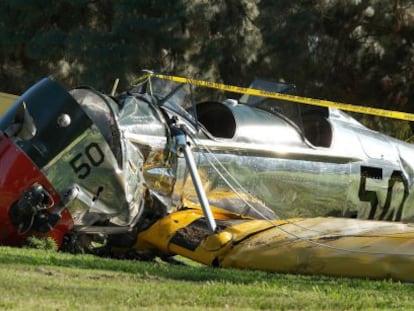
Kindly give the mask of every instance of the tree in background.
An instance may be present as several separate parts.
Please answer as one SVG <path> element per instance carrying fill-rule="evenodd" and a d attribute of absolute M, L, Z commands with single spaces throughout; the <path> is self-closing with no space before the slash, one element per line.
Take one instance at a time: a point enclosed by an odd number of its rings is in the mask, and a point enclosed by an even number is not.
<path fill-rule="evenodd" d="M 88 27 L 88 18 L 83 10 L 83 1 L 63 1 L 18 0 L 14 1 L 0 1 L 0 80 L 2 90 L 14 93 L 18 93 L 28 86 L 36 81 L 42 76 L 52 73 L 60 77 L 65 76 L 67 69 L 65 61 L 65 39 L 74 26 L 81 27 Z"/>
<path fill-rule="evenodd" d="M 182 33 L 183 14 L 186 10 L 179 1 L 121 1 L 102 0 L 98 1 L 74 0 L 51 1 L 47 0 L 8 0 L 0 2 L 0 79 L 2 90 L 19 93 L 44 75 L 51 75 L 69 87 L 81 84 L 89 84 L 104 90 L 109 90 L 115 78 L 120 77 L 124 82 L 132 79 L 132 75 L 144 68 L 163 70 L 170 67 L 174 59 L 167 56 L 184 52 L 185 46 Z"/>
<path fill-rule="evenodd" d="M 414 45 L 414 4 L 409 0 L 384 1 L 380 0 L 300 0 L 296 1 L 242 0 L 164 0 L 118 0 L 60 0 L 5 0 L 0 3 L 0 81 L 2 91 L 19 93 L 44 75 L 51 75 L 69 87 L 86 83 L 104 91 L 109 91 L 115 78 L 121 78 L 121 88 L 125 88 L 143 68 L 241 85 L 246 85 L 255 76 L 296 83 L 300 95 L 413 112 L 414 90 L 413 79 Z M 362 117 L 371 125 L 401 138 L 409 136 L 408 127 L 376 118 Z"/>
<path fill-rule="evenodd" d="M 356 0 L 348 1 L 332 0 L 304 1 L 278 1 L 277 3 L 261 2 L 260 12 L 263 12 L 259 23 L 266 47 L 257 64 L 262 73 L 269 67 L 285 80 L 295 82 L 302 93 L 312 97 L 324 98 L 352 103 L 413 112 L 414 93 L 414 86 L 412 81 L 414 54 L 414 5 L 411 1 L 397 0 L 391 1 L 369 0 Z M 402 138 L 407 137 L 409 130 L 408 125 L 401 127 L 401 122 L 386 122 L 380 118 L 362 117 L 370 125 Z"/>

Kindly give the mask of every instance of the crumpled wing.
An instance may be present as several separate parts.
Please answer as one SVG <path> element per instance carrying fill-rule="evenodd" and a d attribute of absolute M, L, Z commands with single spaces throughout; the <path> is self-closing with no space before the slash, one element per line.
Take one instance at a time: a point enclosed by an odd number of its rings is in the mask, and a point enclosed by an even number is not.
<path fill-rule="evenodd" d="M 0 117 L 9 107 L 18 97 L 18 96 L 12 94 L 0 92 Z"/>
<path fill-rule="evenodd" d="M 293 273 L 382 279 L 389 278 L 405 281 L 414 281 L 414 226 L 398 223 L 327 217 L 268 221 L 267 220 L 239 219 L 230 213 L 224 214 L 213 208 L 219 231 L 214 234 L 209 234 L 204 217 L 199 210 L 188 209 L 171 214 L 155 223 L 152 227 L 140 234 L 136 245 L 137 249 L 152 247 L 167 253 L 178 254 L 208 265 L 224 267 L 287 273 Z"/>

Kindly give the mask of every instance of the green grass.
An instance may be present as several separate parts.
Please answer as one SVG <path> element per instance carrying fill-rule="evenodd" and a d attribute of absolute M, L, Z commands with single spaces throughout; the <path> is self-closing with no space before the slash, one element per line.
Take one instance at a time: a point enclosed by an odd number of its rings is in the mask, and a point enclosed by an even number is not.
<path fill-rule="evenodd" d="M 225 309 L 240 310 L 372 310 L 380 309 L 389 310 L 414 309 L 414 285 L 388 281 L 377 281 L 306 276 L 282 275 L 280 274 L 205 267 L 189 262 L 184 266 L 171 265 L 163 262 L 142 262 L 99 258 L 89 255 L 74 255 L 41 250 L 1 247 L 0 252 L 0 310 L 221 310 Z"/>

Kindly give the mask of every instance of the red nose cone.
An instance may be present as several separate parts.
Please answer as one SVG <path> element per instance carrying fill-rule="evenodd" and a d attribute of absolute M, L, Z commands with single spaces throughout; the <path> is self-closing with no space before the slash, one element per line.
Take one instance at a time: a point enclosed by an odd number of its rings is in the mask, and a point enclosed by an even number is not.
<path fill-rule="evenodd" d="M 66 209 L 62 212 L 60 220 L 52 230 L 45 234 L 38 234 L 34 232 L 18 233 L 17 229 L 12 223 L 9 216 L 10 207 L 21 198 L 23 192 L 36 183 L 42 185 L 50 194 L 55 204 L 59 204 L 60 198 L 52 186 L 37 167 L 33 163 L 11 140 L 2 136 L 0 131 L 0 245 L 19 246 L 23 244 L 28 236 L 34 235 L 39 236 L 52 236 L 60 248 L 63 240 L 63 236 L 73 228 L 73 222 L 69 213 Z"/>

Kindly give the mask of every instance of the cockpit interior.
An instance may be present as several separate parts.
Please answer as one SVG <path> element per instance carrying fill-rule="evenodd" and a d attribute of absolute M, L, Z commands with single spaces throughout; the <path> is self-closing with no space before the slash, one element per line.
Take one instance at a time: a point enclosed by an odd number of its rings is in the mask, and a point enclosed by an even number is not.
<path fill-rule="evenodd" d="M 320 107 L 299 107 L 299 104 L 290 103 L 289 111 L 284 111 L 283 106 L 263 106 L 251 107 L 252 110 L 258 109 L 267 111 L 275 116 L 275 118 L 282 118 L 299 132 L 309 142 L 316 147 L 323 147 L 327 148 L 331 146 L 332 140 L 332 130 L 331 125 L 328 120 L 329 114 L 328 108 Z M 227 139 L 231 139 L 236 135 L 239 119 L 234 115 L 235 110 L 232 105 L 225 102 L 219 102 L 210 101 L 197 104 L 197 119 L 214 137 Z M 293 104 L 295 106 L 296 112 L 292 113 Z M 267 109 L 267 107 L 272 107 L 272 109 Z"/>

